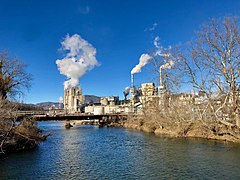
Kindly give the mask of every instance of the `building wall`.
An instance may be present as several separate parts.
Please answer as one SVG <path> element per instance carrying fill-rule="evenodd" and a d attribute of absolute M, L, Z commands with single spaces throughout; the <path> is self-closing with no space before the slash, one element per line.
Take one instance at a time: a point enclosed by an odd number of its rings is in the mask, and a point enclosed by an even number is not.
<path fill-rule="evenodd" d="M 80 112 L 80 107 L 83 103 L 82 89 L 80 88 L 73 87 L 71 88 L 65 89 L 64 94 L 64 108 L 67 113 L 71 113 Z"/>

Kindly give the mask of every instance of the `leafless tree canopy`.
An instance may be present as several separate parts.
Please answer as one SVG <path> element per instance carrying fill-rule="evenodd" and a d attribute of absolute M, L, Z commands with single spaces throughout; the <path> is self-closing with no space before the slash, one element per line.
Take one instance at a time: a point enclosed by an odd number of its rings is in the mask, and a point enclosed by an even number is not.
<path fill-rule="evenodd" d="M 31 78 L 29 74 L 25 70 L 26 65 L 17 59 L 11 59 L 6 52 L 1 52 L 0 55 L 0 156 L 5 153 L 8 152 L 21 150 L 25 148 L 33 148 L 41 141 L 46 137 L 40 134 L 38 130 L 33 121 L 29 119 L 21 122 L 18 124 L 15 123 L 18 116 L 17 114 L 18 104 L 10 101 L 8 97 L 14 97 L 18 94 L 22 95 L 22 89 L 30 87 L 30 82 Z"/>
<path fill-rule="evenodd" d="M 152 97 L 152 101 L 148 101 L 147 103 L 142 105 L 142 117 L 138 118 L 134 117 L 130 117 L 129 124 L 141 129 L 148 127 L 149 131 L 176 136 L 202 137 L 207 138 L 230 140 L 236 142 L 240 142 L 240 49 L 240 20 L 236 17 L 226 17 L 218 19 L 213 19 L 208 23 L 202 26 L 196 34 L 194 41 L 180 50 L 175 48 L 163 49 L 158 57 L 154 51 L 152 56 L 154 57 L 152 62 L 157 76 L 162 72 L 162 84 L 161 88 L 165 90 L 156 97 Z M 177 86 L 183 84 L 187 90 L 190 88 L 195 91 L 189 93 L 180 88 L 182 93 L 174 91 Z M 169 68 L 168 63 L 174 61 Z"/>
<path fill-rule="evenodd" d="M 230 106 L 232 116 L 234 116 L 238 125 L 239 125 L 239 102 L 240 68 L 240 23 L 238 17 L 225 17 L 217 20 L 213 19 L 209 23 L 204 25 L 201 30 L 197 32 L 196 40 L 191 48 L 191 57 L 186 59 L 185 63 L 189 78 L 190 82 L 192 83 L 194 88 L 204 93 L 208 98 L 212 108 L 216 112 L 225 109 Z M 223 99 L 220 107 L 215 107 L 218 109 L 214 109 L 214 100 L 221 98 Z"/>
<path fill-rule="evenodd" d="M 1 52 L 0 53 L 0 97 L 4 98 L 5 99 L 10 96 L 14 97 L 14 96 L 18 94 L 22 95 L 23 91 L 21 90 L 25 89 L 28 89 L 30 86 L 31 76 L 25 70 L 26 65 L 19 60 L 15 58 L 14 59 L 10 58 L 7 52 L 3 51 Z"/>
<path fill-rule="evenodd" d="M 156 55 L 157 51 L 152 53 L 153 60 L 151 61 L 153 66 L 153 68 L 152 72 L 154 77 L 154 81 L 156 84 L 160 84 L 160 67 L 162 67 L 168 63 L 170 62 L 174 63 L 172 65 L 161 69 L 162 71 L 162 82 L 164 87 L 166 91 L 166 93 L 178 93 L 183 83 L 182 74 L 183 76 L 183 66 L 180 60 L 181 56 L 180 49 L 179 47 L 173 47 L 169 48 L 161 48 L 161 53 L 160 55 Z"/>
<path fill-rule="evenodd" d="M 239 79 L 240 71 L 240 28 L 238 19 L 234 17 L 234 18 L 227 17 L 219 20 L 212 19 L 209 24 L 205 24 L 201 30 L 197 34 L 197 39 L 195 43 L 192 48 L 190 63 L 188 64 L 192 69 L 192 75 L 191 79 L 196 88 L 214 91 L 218 90 L 225 93 L 229 90 L 233 92 L 237 91 L 237 86 L 239 86 L 240 78 Z"/>

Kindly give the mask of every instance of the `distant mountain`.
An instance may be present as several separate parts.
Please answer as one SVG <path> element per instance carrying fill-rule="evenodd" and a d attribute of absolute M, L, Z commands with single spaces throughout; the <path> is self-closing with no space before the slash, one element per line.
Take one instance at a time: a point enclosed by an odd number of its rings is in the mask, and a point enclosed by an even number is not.
<path fill-rule="evenodd" d="M 84 98 L 84 104 L 93 104 L 100 103 L 100 97 L 92 95 L 84 95 L 83 98 L 84 96 L 83 100 Z M 59 103 L 57 102 L 40 102 L 42 103 L 37 103 L 36 106 L 40 107 L 46 110 L 47 110 L 51 107 L 56 106 L 54 107 L 59 107 Z"/>
<path fill-rule="evenodd" d="M 17 105 L 17 109 L 21 111 L 32 111 L 43 110 L 43 108 L 34 104 L 30 104 L 20 103 L 16 103 L 16 102 L 13 104 Z"/>
<path fill-rule="evenodd" d="M 100 100 L 101 98 L 97 96 L 91 95 L 84 95 L 84 103 L 87 104 L 93 104 L 100 103 Z"/>
<path fill-rule="evenodd" d="M 57 102 L 43 102 L 35 104 L 39 107 L 43 108 L 43 109 L 47 110 L 51 107 L 59 107 L 59 103 Z"/>

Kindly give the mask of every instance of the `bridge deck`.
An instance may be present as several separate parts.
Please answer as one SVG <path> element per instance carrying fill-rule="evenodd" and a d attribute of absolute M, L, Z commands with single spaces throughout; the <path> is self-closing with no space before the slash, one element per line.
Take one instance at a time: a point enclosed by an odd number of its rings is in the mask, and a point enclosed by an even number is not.
<path fill-rule="evenodd" d="M 69 115 L 53 116 L 48 116 L 36 115 L 32 116 L 35 117 L 37 121 L 41 121 L 54 120 L 92 120 L 96 119 L 98 120 L 107 119 L 111 119 L 122 120 L 127 118 L 127 115 L 118 114 L 114 114 L 98 115 L 89 115 L 83 114 L 85 115 Z"/>

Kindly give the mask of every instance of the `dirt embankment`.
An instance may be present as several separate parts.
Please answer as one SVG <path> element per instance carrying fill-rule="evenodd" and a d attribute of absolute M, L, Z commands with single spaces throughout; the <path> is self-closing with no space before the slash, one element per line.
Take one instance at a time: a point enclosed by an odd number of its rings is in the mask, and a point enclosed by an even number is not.
<path fill-rule="evenodd" d="M 129 117 L 129 118 L 123 125 L 123 127 L 131 129 L 134 129 L 150 133 L 153 133 L 160 136 L 177 137 L 182 137 L 201 138 L 217 140 L 233 142 L 240 143 L 240 129 L 236 127 L 231 127 L 226 125 L 219 122 L 211 122 L 205 123 L 201 121 L 195 120 L 197 121 L 185 122 L 178 122 L 160 123 L 154 122 L 149 119 L 149 120 L 137 117 Z"/>

